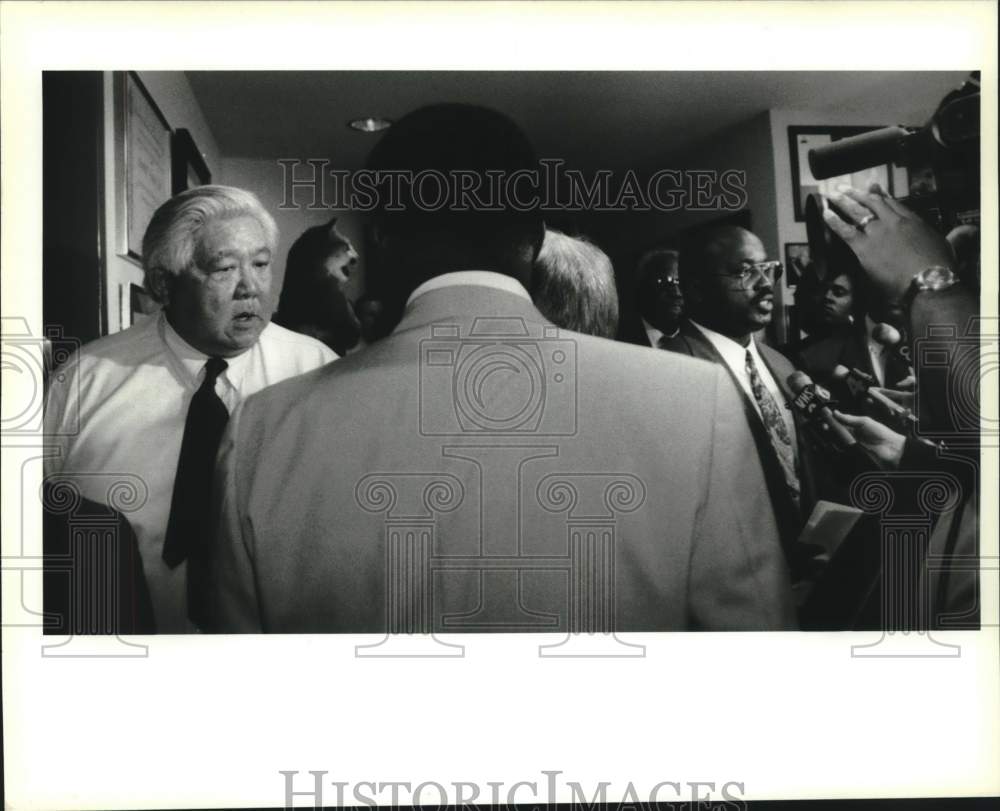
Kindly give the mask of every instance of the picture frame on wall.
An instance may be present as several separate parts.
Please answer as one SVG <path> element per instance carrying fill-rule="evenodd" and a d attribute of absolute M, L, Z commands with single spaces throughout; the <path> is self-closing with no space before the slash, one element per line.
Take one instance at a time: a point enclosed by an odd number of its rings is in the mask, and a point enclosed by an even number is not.
<path fill-rule="evenodd" d="M 799 283 L 811 262 L 810 248 L 809 243 L 784 243 L 784 260 L 786 283 L 788 287 L 796 287 Z"/>
<path fill-rule="evenodd" d="M 118 157 L 119 209 L 120 253 L 137 262 L 141 259 L 142 238 L 155 210 L 172 195 L 171 162 L 171 129 L 165 117 L 135 72 L 117 74 L 117 89 L 119 100 Z"/>
<path fill-rule="evenodd" d="M 211 183 L 211 173 L 189 130 L 183 128 L 179 128 L 174 132 L 171 144 L 172 164 L 172 194 L 176 195 L 188 189 Z"/>
<path fill-rule="evenodd" d="M 805 199 L 810 194 L 830 194 L 840 185 L 847 185 L 857 189 L 867 189 L 872 182 L 877 182 L 890 194 L 894 194 L 892 165 L 888 164 L 873 167 L 850 174 L 819 180 L 813 178 L 808 161 L 808 153 L 810 149 L 821 147 L 842 139 L 878 129 L 874 126 L 788 126 L 788 134 L 791 168 L 792 196 L 795 222 L 805 222 Z"/>

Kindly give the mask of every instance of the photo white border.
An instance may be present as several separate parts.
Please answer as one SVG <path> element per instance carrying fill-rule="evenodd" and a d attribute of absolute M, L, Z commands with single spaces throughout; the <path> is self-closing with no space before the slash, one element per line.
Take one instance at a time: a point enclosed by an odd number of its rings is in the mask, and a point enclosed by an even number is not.
<path fill-rule="evenodd" d="M 990 795 L 1000 793 L 1000 682 L 996 625 L 975 633 L 937 634 L 937 639 L 962 645 L 959 659 L 856 659 L 849 646 L 876 638 L 869 634 L 685 634 L 628 636 L 648 646 L 646 659 L 548 660 L 535 655 L 541 637 L 527 636 L 462 637 L 467 656 L 457 660 L 355 660 L 354 646 L 366 638 L 335 636 L 145 638 L 149 656 L 130 659 L 44 659 L 38 629 L 3 628 L 3 699 L 7 804 L 12 808 L 125 808 L 279 806 L 284 802 L 282 770 L 328 770 L 328 780 L 495 781 L 543 780 L 542 770 L 563 770 L 562 779 L 649 787 L 663 780 L 741 782 L 745 799 Z M 996 4 L 985 2 L 676 3 L 331 4 L 323 3 L 3 3 L 0 12 L 2 107 L 2 313 L 41 325 L 41 71 L 47 69 L 457 69 L 816 70 L 981 69 L 983 80 L 983 268 L 983 303 L 995 310 L 997 299 Z M 36 519 L 17 514 L 18 460 L 4 447 L 3 541 L 5 561 L 17 551 L 21 523 L 33 533 Z M 997 560 L 997 501 L 984 486 L 982 553 Z M 996 570 L 983 572 L 984 626 L 997 618 Z M 983 466 L 984 482 L 998 481 L 995 450 Z M 983 389 L 983 412 L 996 415 L 996 391 Z M 4 616 L 17 607 L 5 571 Z"/>

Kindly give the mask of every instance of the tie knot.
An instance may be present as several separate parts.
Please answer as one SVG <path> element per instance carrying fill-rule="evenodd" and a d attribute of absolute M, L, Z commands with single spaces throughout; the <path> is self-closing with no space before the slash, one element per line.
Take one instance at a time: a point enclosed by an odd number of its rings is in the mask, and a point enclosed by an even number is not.
<path fill-rule="evenodd" d="M 755 368 L 755 364 L 751 353 L 748 348 L 745 355 L 745 363 L 748 368 Z"/>
<path fill-rule="evenodd" d="M 206 370 L 205 380 L 210 381 L 214 383 L 215 379 L 224 371 L 228 368 L 228 363 L 220 357 L 213 356 L 208 359 L 205 365 L 205 372 Z"/>

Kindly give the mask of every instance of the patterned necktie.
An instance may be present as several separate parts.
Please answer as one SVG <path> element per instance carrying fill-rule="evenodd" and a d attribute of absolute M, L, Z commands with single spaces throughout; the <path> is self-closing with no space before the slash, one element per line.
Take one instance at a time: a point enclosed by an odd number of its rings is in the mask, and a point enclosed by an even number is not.
<path fill-rule="evenodd" d="M 228 410 L 215 391 L 216 378 L 229 366 L 224 359 L 212 357 L 206 362 L 204 380 L 192 399 L 188 410 L 173 491 L 170 515 L 162 555 L 164 561 L 173 569 L 198 549 L 209 520 L 210 496 L 216 453 L 229 416 Z"/>
<path fill-rule="evenodd" d="M 793 499 L 797 501 L 800 493 L 800 487 L 795 465 L 794 452 L 790 435 L 779 406 L 762 381 L 751 353 L 748 349 L 745 358 L 745 368 L 748 375 L 754 397 L 760 409 L 763 421 L 782 468 L 786 482 Z"/>

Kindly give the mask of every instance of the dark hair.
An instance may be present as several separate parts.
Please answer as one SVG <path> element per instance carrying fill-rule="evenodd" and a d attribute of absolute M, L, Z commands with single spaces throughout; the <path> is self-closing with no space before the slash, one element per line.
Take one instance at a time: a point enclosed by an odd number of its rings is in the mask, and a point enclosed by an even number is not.
<path fill-rule="evenodd" d="M 330 277 L 324 266 L 325 261 L 334 253 L 352 248 L 349 242 L 336 228 L 337 217 L 326 224 L 312 227 L 303 232 L 289 250 L 278 310 L 272 319 L 281 326 L 319 338 L 341 355 L 357 344 L 360 337 L 360 326 L 352 308 L 336 279 Z"/>
<path fill-rule="evenodd" d="M 421 249 L 394 258 L 391 270 L 396 291 L 406 294 L 428 278 L 453 270 L 464 269 L 492 270 L 525 279 L 543 240 L 542 219 L 537 211 L 520 211 L 506 200 L 490 211 L 469 204 L 463 211 L 451 198 L 440 210 L 428 211 L 415 202 L 407 184 L 401 184 L 402 198 L 393 198 L 394 210 L 387 209 L 392 180 L 375 183 L 380 203 L 373 215 L 380 232 L 419 243 Z M 509 174 L 520 170 L 537 171 L 538 165 L 533 149 L 520 128 L 509 117 L 488 108 L 462 104 L 436 104 L 415 110 L 394 124 L 374 147 L 366 165 L 372 171 L 403 170 L 414 174 L 427 170 L 453 177 L 457 171 L 476 178 L 484 190 L 489 188 L 490 177 L 486 172 Z"/>

